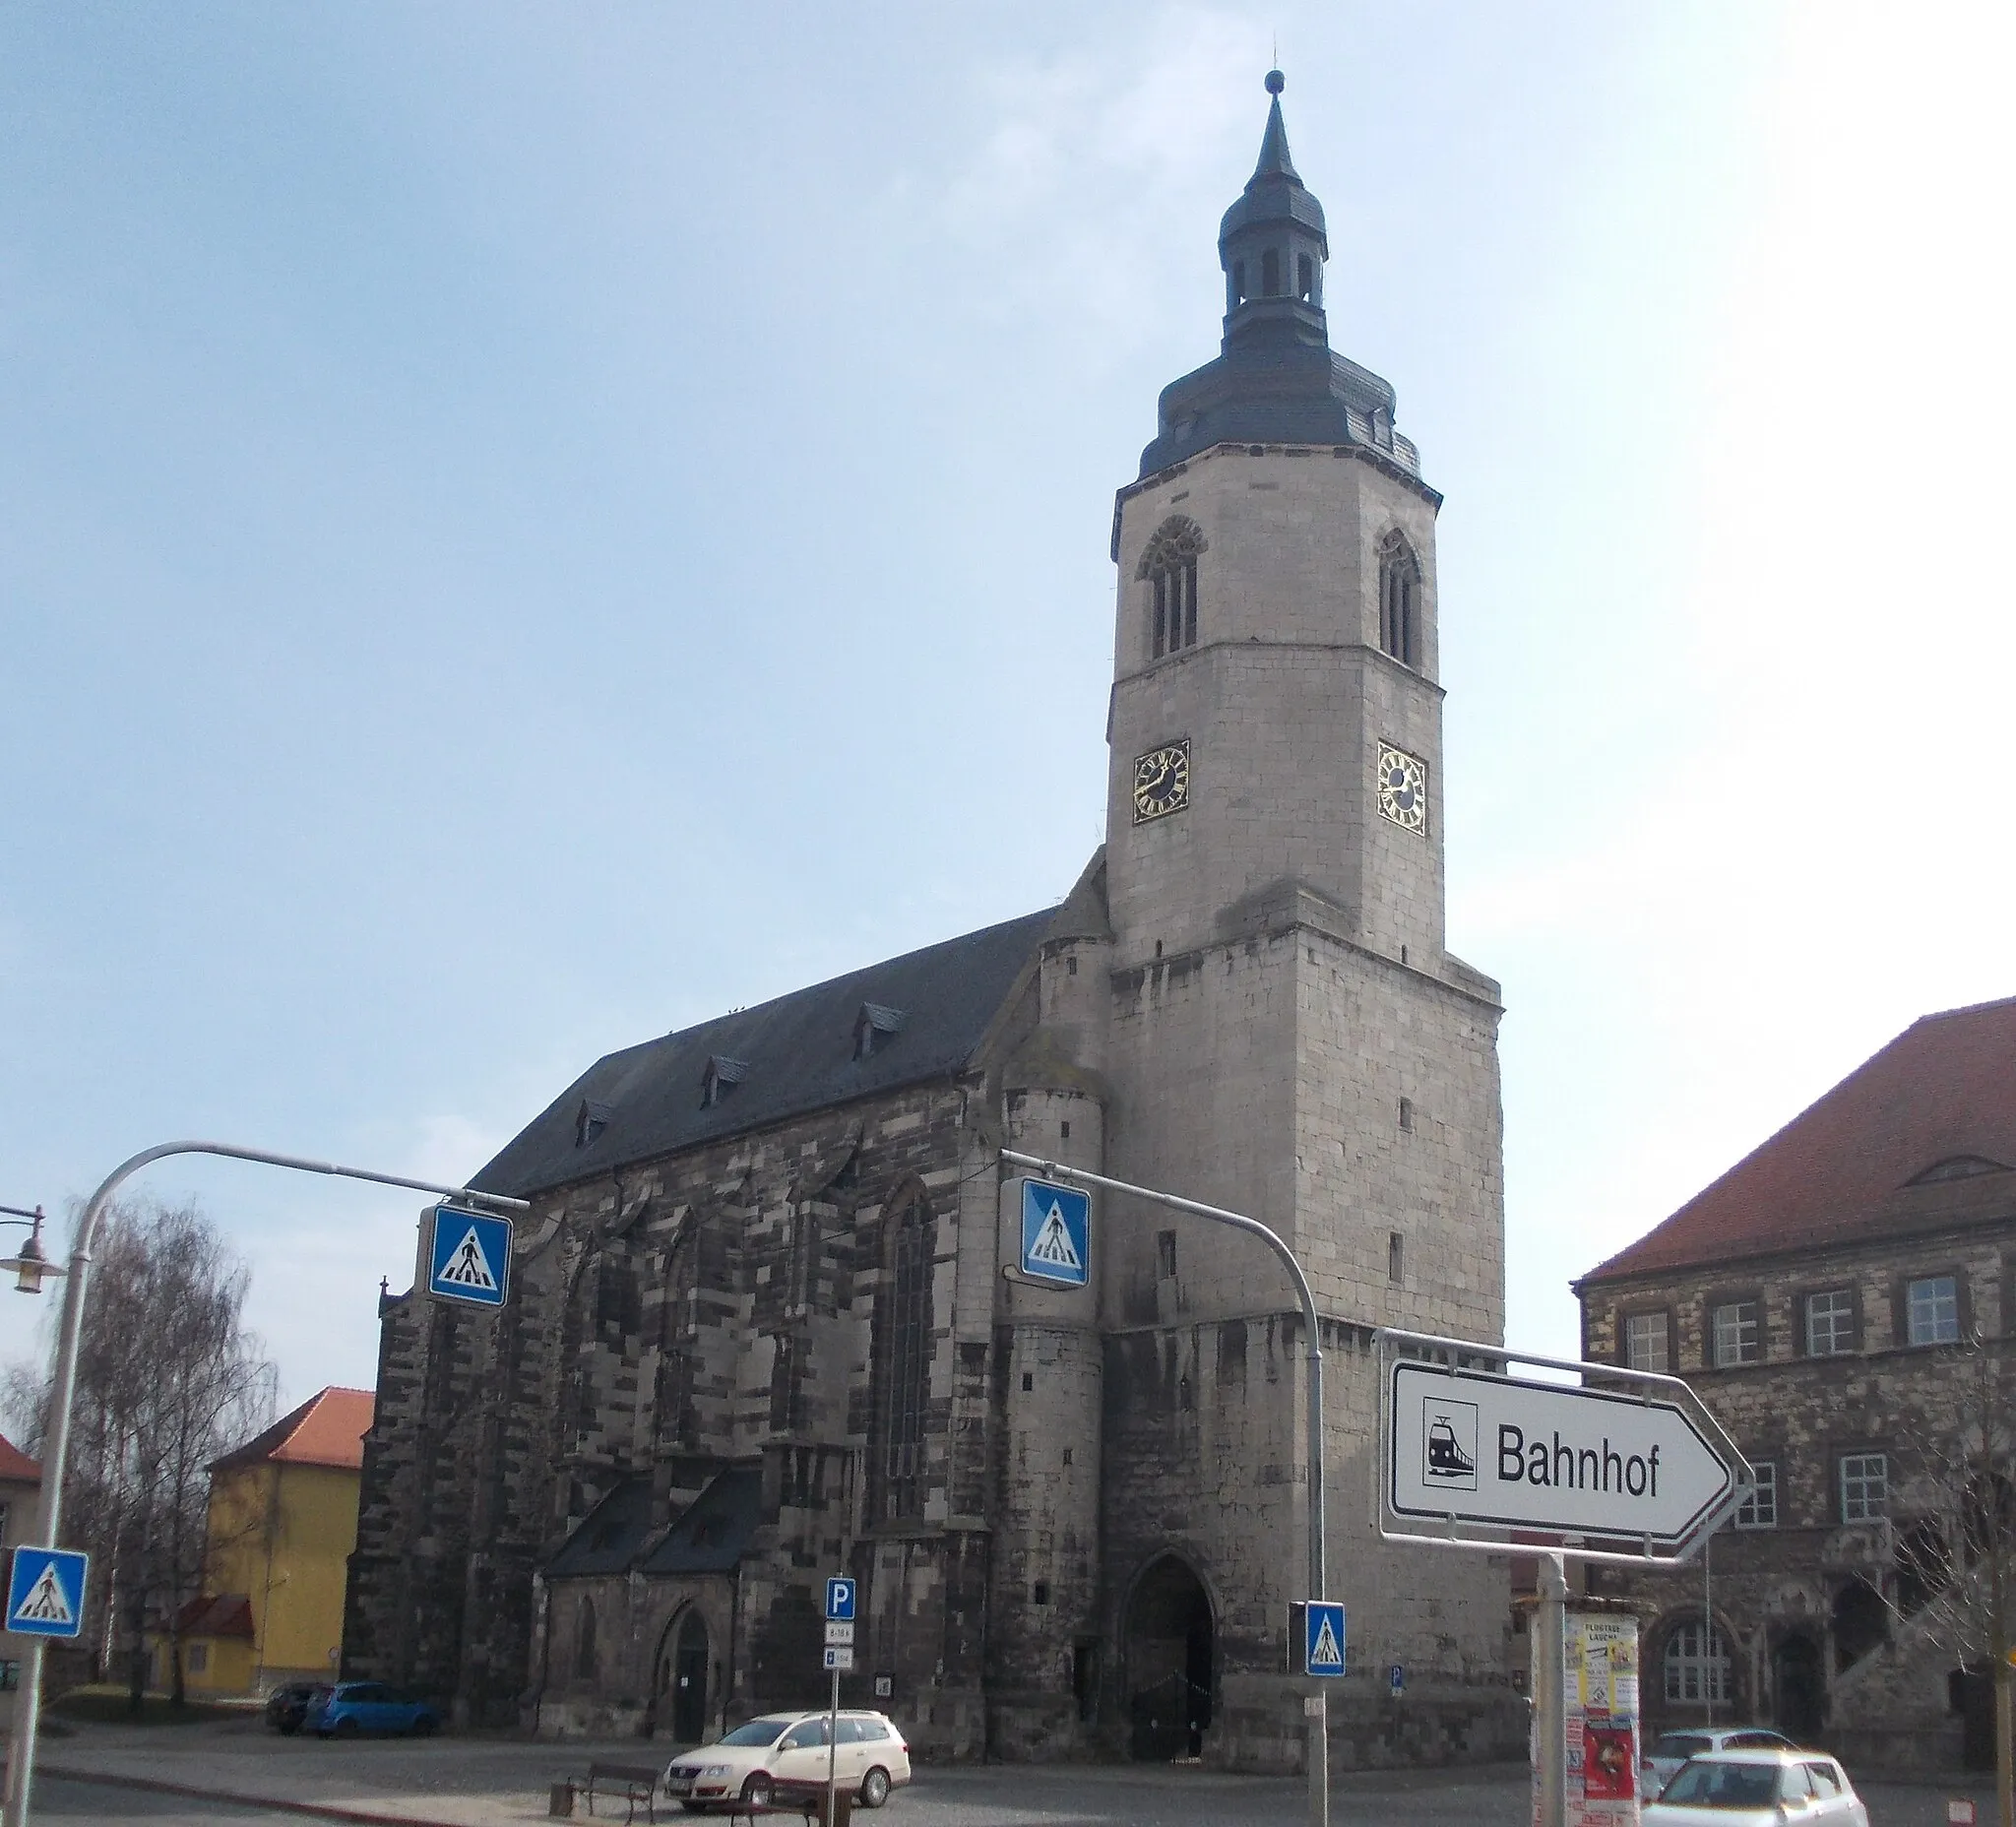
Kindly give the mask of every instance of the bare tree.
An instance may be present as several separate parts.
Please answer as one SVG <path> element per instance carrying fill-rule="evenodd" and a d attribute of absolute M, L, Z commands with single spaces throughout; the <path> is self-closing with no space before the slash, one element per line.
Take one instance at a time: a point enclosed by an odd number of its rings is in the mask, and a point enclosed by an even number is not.
<path fill-rule="evenodd" d="M 93 1640 L 101 1672 L 123 1654 L 132 1705 L 138 1711 L 147 1677 L 147 1630 L 157 1620 L 167 1638 L 173 1701 L 185 1698 L 179 1620 L 188 1602 L 202 1592 L 207 1548 L 208 1468 L 212 1461 L 263 1428 L 273 1418 L 278 1373 L 241 1318 L 250 1271 L 197 1207 L 122 1202 L 109 1213 L 92 1270 L 82 1331 L 65 1494 L 65 1538 L 94 1555 Z M 0 1397 L 36 1451 L 46 1428 L 48 1382 L 15 1367 Z"/>
<path fill-rule="evenodd" d="M 2001 1827 L 2016 1827 L 2016 1784 L 2012 1784 L 2012 1717 L 2016 1717 L 2016 1671 L 2009 1659 L 2016 1642 L 2016 1368 L 2002 1343 L 1977 1333 L 1952 1353 L 1954 1398 L 1950 1430 L 1927 1429 L 1894 1503 L 1893 1547 L 1896 1575 L 1885 1595 L 1905 1634 L 1938 1642 L 1953 1656 L 1965 1675 L 1991 1677 L 1998 1810 Z"/>

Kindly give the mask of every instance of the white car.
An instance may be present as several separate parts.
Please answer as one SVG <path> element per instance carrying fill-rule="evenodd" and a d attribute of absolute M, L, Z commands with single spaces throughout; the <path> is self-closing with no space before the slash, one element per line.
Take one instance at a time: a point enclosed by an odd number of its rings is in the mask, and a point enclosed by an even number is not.
<path fill-rule="evenodd" d="M 1756 1727 L 1723 1727 L 1667 1731 L 1659 1735 L 1643 1754 L 1640 1781 L 1641 1799 L 1654 1799 L 1689 1758 L 1707 1752 L 1726 1749 L 1768 1748 L 1796 1749 L 1794 1742 L 1775 1731 Z"/>
<path fill-rule="evenodd" d="M 691 1813 L 743 1800 L 759 1807 L 769 1804 L 778 1783 L 824 1785 L 829 1771 L 828 1712 L 771 1714 L 748 1721 L 716 1742 L 679 1755 L 668 1764 L 662 1781 L 665 1793 Z M 838 1716 L 838 1734 L 831 1761 L 839 1788 L 852 1792 L 864 1807 L 881 1807 L 892 1789 L 910 1783 L 912 1772 L 907 1743 L 891 1721 L 880 1712 L 843 1711 Z"/>
<path fill-rule="evenodd" d="M 1705 1753 L 1689 1759 L 1642 1814 L 1642 1827 L 1782 1827 L 1791 1819 L 1809 1827 L 1868 1827 L 1867 1813 L 1837 1760 L 1821 1752 L 1773 1749 L 1732 1749 Z"/>

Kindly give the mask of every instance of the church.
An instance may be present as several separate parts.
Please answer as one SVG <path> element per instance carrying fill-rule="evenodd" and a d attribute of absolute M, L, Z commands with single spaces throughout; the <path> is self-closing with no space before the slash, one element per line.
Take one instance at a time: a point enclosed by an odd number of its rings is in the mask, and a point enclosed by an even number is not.
<path fill-rule="evenodd" d="M 888 1711 L 921 1758 L 1187 1757 L 1245 1771 L 1298 1769 L 1304 1741 L 1289 1607 L 1306 1595 L 1306 1387 L 1300 1306 L 1271 1252 L 1249 1236 L 1118 1195 L 1094 1200 L 1080 1288 L 1025 1276 L 1009 1148 L 1254 1216 L 1296 1252 L 1322 1315 L 1329 1596 L 1348 1605 L 1347 1673 L 1329 1682 L 1331 1757 L 1340 1767 L 1520 1754 L 1526 1731 L 1506 1560 L 1382 1544 L 1373 1522 L 1377 1326 L 1499 1343 L 1504 1290 L 1498 984 L 1446 951 L 1435 492 L 1397 423 L 1393 387 L 1329 346 L 1325 214 L 1292 165 L 1276 72 L 1257 165 L 1219 228 L 1226 305 L 1220 354 L 1165 388 L 1138 475 L 1117 489 L 1110 546 L 1118 577 L 1105 841 L 1058 904 L 601 1057 L 472 1180 L 524 1200 L 502 1311 L 388 1294 L 345 1629 L 344 1670 L 439 1694 L 465 1723 L 694 1743 L 760 1710 L 823 1704 L 821 1593 L 831 1573 L 859 1580 L 855 1661 L 842 1703 Z"/>

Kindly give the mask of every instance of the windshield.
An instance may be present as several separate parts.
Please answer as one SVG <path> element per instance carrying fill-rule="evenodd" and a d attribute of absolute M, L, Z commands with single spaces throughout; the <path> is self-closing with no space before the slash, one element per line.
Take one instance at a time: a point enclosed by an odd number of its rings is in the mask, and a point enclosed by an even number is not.
<path fill-rule="evenodd" d="M 747 1723 L 724 1735 L 719 1742 L 731 1746 L 769 1746 L 779 1738 L 790 1722 L 785 1719 L 760 1718 Z"/>
<path fill-rule="evenodd" d="M 1655 1742 L 1652 1752 L 1654 1756 L 1685 1759 L 1711 1748 L 1710 1740 L 1698 1734 L 1669 1732 L 1661 1735 Z"/>
<path fill-rule="evenodd" d="M 1661 1802 L 1717 1808 L 1745 1809 L 1769 1808 L 1776 1802 L 1780 1770 L 1771 1764 L 1739 1764 L 1698 1759 L 1682 1768 L 1660 1796 Z"/>

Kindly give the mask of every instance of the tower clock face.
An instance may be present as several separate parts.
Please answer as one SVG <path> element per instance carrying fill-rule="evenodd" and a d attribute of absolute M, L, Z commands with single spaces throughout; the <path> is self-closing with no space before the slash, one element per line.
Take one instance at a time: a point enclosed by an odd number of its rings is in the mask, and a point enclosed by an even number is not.
<path fill-rule="evenodd" d="M 1379 814 L 1407 830 L 1425 832 L 1427 803 L 1425 765 L 1420 759 L 1383 742 L 1379 744 L 1377 766 L 1377 803 Z"/>
<path fill-rule="evenodd" d="M 1190 744 L 1187 738 L 1161 746 L 1136 760 L 1131 793 L 1134 823 L 1143 823 L 1182 810 L 1189 804 L 1190 767 Z"/>

